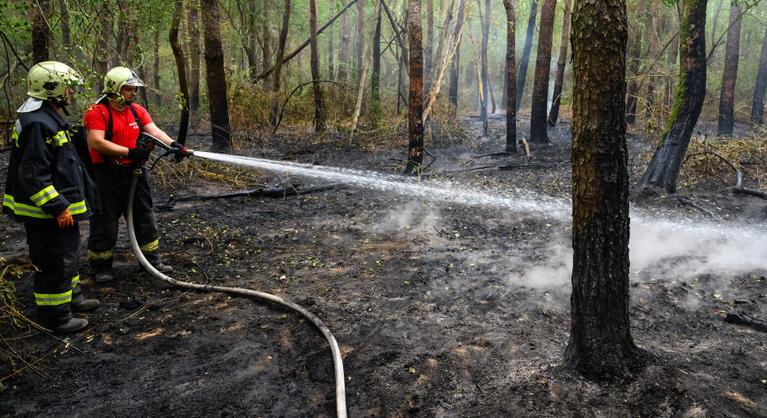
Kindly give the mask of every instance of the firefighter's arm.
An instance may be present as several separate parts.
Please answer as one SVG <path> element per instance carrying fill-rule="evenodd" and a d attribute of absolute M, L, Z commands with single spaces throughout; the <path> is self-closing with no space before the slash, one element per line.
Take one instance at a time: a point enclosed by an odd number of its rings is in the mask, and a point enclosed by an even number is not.
<path fill-rule="evenodd" d="M 66 138 L 63 132 L 51 135 L 47 134 L 41 123 L 33 123 L 25 128 L 20 139 L 21 155 L 18 174 L 23 191 L 37 207 L 41 208 L 44 212 L 55 217 L 68 209 L 70 203 L 56 190 L 52 182 L 51 170 L 55 162 L 53 150 L 56 142 Z"/>
<path fill-rule="evenodd" d="M 170 147 L 174 141 L 174 140 L 161 129 L 153 122 L 143 126 L 142 130 L 150 135 L 157 138 Z"/>
<path fill-rule="evenodd" d="M 87 129 L 87 141 L 89 148 L 98 152 L 104 155 L 115 157 L 127 157 L 129 153 L 129 148 L 123 146 L 110 141 L 106 140 L 105 135 L 105 131 L 101 130 Z"/>

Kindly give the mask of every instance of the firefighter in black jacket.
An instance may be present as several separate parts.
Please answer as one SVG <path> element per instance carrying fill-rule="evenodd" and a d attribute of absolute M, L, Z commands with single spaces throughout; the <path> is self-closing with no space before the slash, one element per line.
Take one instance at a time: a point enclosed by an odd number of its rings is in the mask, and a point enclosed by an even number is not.
<path fill-rule="evenodd" d="M 88 326 L 87 319 L 74 317 L 71 313 L 94 310 L 100 305 L 98 300 L 84 298 L 80 285 L 79 264 L 80 236 L 78 222 L 91 216 L 93 200 L 90 196 L 94 188 L 80 161 L 73 143 L 69 125 L 60 114 L 73 96 L 72 86 L 80 82 L 80 75 L 62 62 L 46 61 L 35 65 L 30 69 L 27 80 L 29 99 L 19 108 L 12 139 L 13 143 L 3 202 L 3 212 L 24 223 L 31 262 L 39 269 L 34 274 L 34 297 L 41 324 L 58 333 L 76 332 Z"/>

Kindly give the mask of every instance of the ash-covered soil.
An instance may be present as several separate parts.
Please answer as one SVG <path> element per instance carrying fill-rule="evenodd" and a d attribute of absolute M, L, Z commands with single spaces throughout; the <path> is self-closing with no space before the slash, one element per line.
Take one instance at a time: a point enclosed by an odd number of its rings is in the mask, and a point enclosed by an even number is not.
<path fill-rule="evenodd" d="M 551 145 L 531 145 L 532 161 L 518 156 L 486 155 L 503 150 L 503 119 L 492 118 L 490 137 L 481 137 L 476 120 L 468 120 L 465 139 L 433 139 L 428 150 L 437 157 L 424 183 L 453 183 L 456 197 L 466 189 L 518 201 L 539 195 L 541 203 L 525 213 L 497 206 L 438 201 L 350 186 L 284 198 L 238 198 L 174 203 L 172 210 L 158 212 L 162 252 L 176 279 L 261 290 L 294 301 L 321 318 L 339 341 L 344 363 L 349 417 L 646 416 L 650 417 L 767 416 L 767 334 L 722 321 L 727 313 L 740 312 L 767 319 L 767 260 L 763 256 L 767 211 L 764 200 L 731 194 L 721 187 L 680 189 L 687 199 L 653 198 L 637 202 L 635 215 L 644 222 L 632 225 L 631 318 L 635 342 L 654 356 L 647 368 L 631 382 L 596 385 L 560 368 L 569 333 L 569 225 L 547 201 L 567 202 L 570 184 L 568 122 L 550 130 Z M 60 341 L 33 330 L 14 333 L 6 322 L 0 329 L 6 341 L 34 366 L 0 383 L 0 416 L 204 416 L 327 417 L 336 415 L 331 351 L 320 333 L 299 314 L 267 302 L 176 289 L 138 270 L 124 235 L 119 242 L 115 283 L 95 285 L 86 269 L 82 279 L 87 292 L 103 301 L 100 311 L 87 315 L 92 324 L 88 330 Z M 253 155 L 276 159 L 393 173 L 401 172 L 405 148 L 402 144 L 347 148 L 344 139 L 308 140 L 309 135 L 268 139 Z M 163 204 L 171 193 L 178 197 L 235 191 L 230 185 L 194 175 L 171 188 L 156 184 L 155 202 Z M 0 255 L 30 270 L 22 228 L 4 219 L 0 236 Z M 629 136 L 633 185 L 647 160 L 649 139 Z M 271 172 L 261 184 L 300 184 L 300 189 L 329 182 Z M 24 313 L 32 315 L 31 281 L 27 276 L 15 282 Z M 11 364 L 3 364 L 0 377 L 11 373 Z M 190 145 L 205 148 L 202 139 L 195 137 Z"/>

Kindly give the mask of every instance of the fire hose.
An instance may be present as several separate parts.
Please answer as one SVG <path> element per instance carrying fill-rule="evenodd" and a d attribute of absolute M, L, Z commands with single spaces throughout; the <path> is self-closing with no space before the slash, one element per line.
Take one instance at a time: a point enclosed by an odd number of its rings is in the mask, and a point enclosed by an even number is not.
<path fill-rule="evenodd" d="M 142 266 L 153 276 L 174 286 L 200 291 L 208 291 L 225 293 L 234 295 L 267 300 L 287 307 L 298 312 L 309 320 L 323 335 L 330 345 L 333 359 L 335 379 L 336 406 L 337 416 L 341 418 L 347 418 L 345 394 L 345 386 L 343 364 L 338 343 L 326 325 L 316 316 L 301 306 L 277 296 L 262 292 L 244 288 L 192 283 L 174 279 L 157 270 L 144 256 L 139 246 L 134 229 L 133 214 L 133 202 L 139 177 L 144 169 L 142 165 L 134 170 L 130 184 L 126 214 L 130 242 L 132 250 Z M 165 155 L 169 155 L 171 151 L 168 146 L 157 139 L 150 136 L 155 142 L 166 150 Z M 189 154 L 195 155 L 190 149 Z"/>

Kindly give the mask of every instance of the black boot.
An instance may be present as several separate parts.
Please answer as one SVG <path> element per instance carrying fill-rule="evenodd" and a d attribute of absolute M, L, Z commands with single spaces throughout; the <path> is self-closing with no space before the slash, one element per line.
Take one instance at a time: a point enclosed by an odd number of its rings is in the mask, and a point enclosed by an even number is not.
<path fill-rule="evenodd" d="M 72 333 L 80 331 L 84 329 L 88 326 L 88 319 L 72 317 L 67 321 L 56 326 L 52 326 L 48 327 L 55 333 L 60 334 L 68 333 Z"/>
<path fill-rule="evenodd" d="M 96 309 L 100 306 L 100 301 L 96 299 L 86 299 L 82 293 L 72 298 L 70 307 L 73 312 L 87 312 L 92 311 Z"/>

